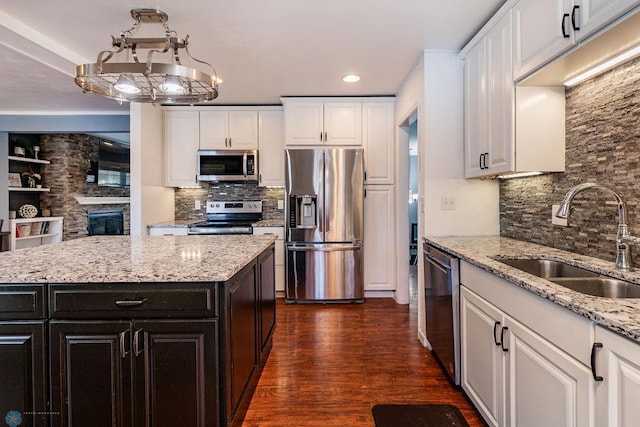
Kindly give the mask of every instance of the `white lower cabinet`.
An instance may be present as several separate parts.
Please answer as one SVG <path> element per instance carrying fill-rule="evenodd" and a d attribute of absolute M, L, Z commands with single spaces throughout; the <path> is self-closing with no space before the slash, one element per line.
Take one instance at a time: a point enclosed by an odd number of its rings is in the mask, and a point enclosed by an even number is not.
<path fill-rule="evenodd" d="M 479 274 L 476 281 L 473 275 L 477 269 L 461 262 L 461 312 L 462 386 L 489 426 L 554 426 L 595 427 L 595 385 L 588 362 L 588 355 L 593 329 L 591 322 L 515 286 L 485 272 Z"/>
<path fill-rule="evenodd" d="M 596 384 L 597 418 L 597 426 L 622 427 L 640 426 L 640 348 L 639 344 L 601 327 L 597 326 L 595 333 L 595 341 L 594 356 L 596 360 L 596 370 L 594 374 L 603 379 Z"/>
<path fill-rule="evenodd" d="M 277 292 L 285 292 L 285 266 L 284 243 L 284 227 L 253 227 L 253 235 L 275 235 L 277 239 L 275 243 L 275 288 Z"/>

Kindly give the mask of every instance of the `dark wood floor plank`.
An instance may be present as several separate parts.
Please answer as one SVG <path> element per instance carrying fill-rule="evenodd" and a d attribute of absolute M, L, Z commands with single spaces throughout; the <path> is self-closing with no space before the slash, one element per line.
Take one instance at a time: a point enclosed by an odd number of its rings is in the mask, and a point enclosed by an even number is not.
<path fill-rule="evenodd" d="M 415 304 L 399 305 L 390 299 L 367 299 L 364 304 L 288 305 L 279 299 L 277 307 L 277 326 L 273 339 L 273 347 L 242 426 L 339 426 L 374 427 L 371 409 L 376 404 L 450 403 L 459 408 L 471 426 L 485 426 L 478 414 L 460 390 L 453 387 L 432 355 L 418 342 Z"/>

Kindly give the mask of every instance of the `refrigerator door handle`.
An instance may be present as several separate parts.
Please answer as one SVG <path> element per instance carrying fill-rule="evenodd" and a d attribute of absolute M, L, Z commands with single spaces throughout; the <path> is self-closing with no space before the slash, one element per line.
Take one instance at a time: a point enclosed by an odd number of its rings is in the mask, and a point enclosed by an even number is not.
<path fill-rule="evenodd" d="M 360 245 L 343 245 L 337 246 L 321 247 L 310 245 L 305 245 L 303 246 L 297 245 L 293 246 L 288 246 L 288 250 L 293 251 L 308 251 L 327 252 L 346 251 L 359 250 L 363 247 Z"/>

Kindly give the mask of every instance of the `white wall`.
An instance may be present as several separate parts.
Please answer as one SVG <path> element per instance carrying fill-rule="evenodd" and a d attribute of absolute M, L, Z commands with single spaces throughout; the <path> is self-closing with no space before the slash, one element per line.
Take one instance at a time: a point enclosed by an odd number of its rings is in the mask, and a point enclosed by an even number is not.
<path fill-rule="evenodd" d="M 160 107 L 149 104 L 132 103 L 130 108 L 131 126 L 131 235 L 147 235 L 147 224 L 169 221 L 174 220 L 175 208 L 174 188 L 164 187 L 164 148 L 162 130 L 162 111 Z"/>
<path fill-rule="evenodd" d="M 418 120 L 418 151 L 420 159 L 419 194 L 419 235 L 466 235 L 499 234 L 499 190 L 497 181 L 464 180 L 463 107 L 463 64 L 455 51 L 425 51 L 396 94 L 396 115 L 398 127 L 415 112 Z M 399 128 L 397 134 L 397 157 L 396 172 L 397 192 L 396 225 L 398 230 L 407 229 L 408 171 L 408 133 Z M 398 233 L 397 245 L 398 263 L 396 301 L 408 301 L 408 265 L 404 248 L 408 248 L 408 233 Z M 418 262 L 418 315 L 419 337 L 423 343 L 428 346 L 424 329 L 425 324 L 423 266 Z M 441 200 L 443 196 L 454 197 L 456 201 L 456 210 L 441 210 Z"/>

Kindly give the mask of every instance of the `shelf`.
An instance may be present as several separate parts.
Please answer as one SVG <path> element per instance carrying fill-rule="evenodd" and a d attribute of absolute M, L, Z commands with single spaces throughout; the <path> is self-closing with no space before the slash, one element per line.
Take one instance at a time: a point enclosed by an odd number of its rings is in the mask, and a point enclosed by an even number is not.
<path fill-rule="evenodd" d="M 20 187 L 8 187 L 8 191 L 21 192 L 48 192 L 51 190 L 48 188 L 40 188 Z"/>
<path fill-rule="evenodd" d="M 9 220 L 17 224 L 30 223 L 37 222 L 58 221 L 62 220 L 64 218 L 62 217 L 45 217 L 39 216 L 41 217 L 25 218 L 19 218 Z"/>
<path fill-rule="evenodd" d="M 46 234 L 32 235 L 21 237 L 16 237 L 16 241 L 28 240 L 33 239 L 49 237 L 57 236 L 59 234 L 57 233 L 48 233 Z"/>
<path fill-rule="evenodd" d="M 47 165 L 51 162 L 47 160 L 36 159 L 23 157 L 12 156 L 8 156 L 8 160 L 22 162 L 26 163 L 43 164 Z"/>

